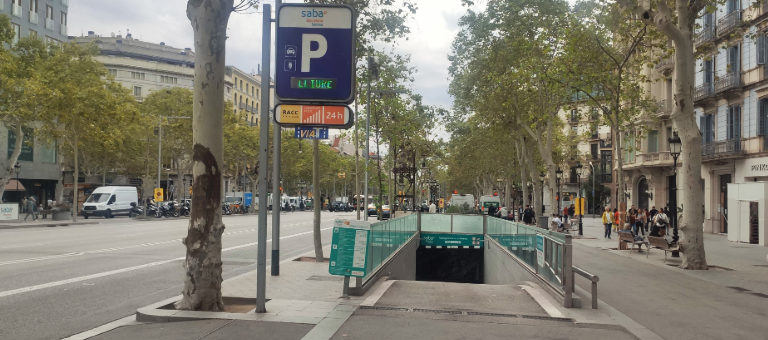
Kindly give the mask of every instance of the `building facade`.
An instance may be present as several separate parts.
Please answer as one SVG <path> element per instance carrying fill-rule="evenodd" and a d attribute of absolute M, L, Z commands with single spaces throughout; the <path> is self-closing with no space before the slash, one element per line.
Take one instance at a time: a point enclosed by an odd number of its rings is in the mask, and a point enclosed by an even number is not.
<path fill-rule="evenodd" d="M 18 174 L 12 173 L 13 183 L 9 183 L 2 199 L 6 201 L 17 201 L 24 195 L 33 195 L 37 197 L 39 202 L 44 203 L 54 199 L 56 190 L 62 176 L 55 146 L 40 139 L 35 133 L 36 128 L 33 123 L 25 132 L 25 141 L 17 163 L 20 165 Z M 51 43 L 67 42 L 67 26 L 68 0 L 0 0 L 0 14 L 4 14 L 10 17 L 14 32 L 13 43 L 24 37 L 35 36 Z M 0 149 L 6 150 L 6 157 L 0 158 L 0 174 L 5 175 L 15 167 L 7 161 L 12 154 L 17 135 L 0 124 Z M 14 179 L 19 178 L 18 185 Z"/>
<path fill-rule="evenodd" d="M 252 126 L 258 126 L 261 103 L 261 85 L 260 76 L 249 74 L 234 66 L 227 66 L 226 71 L 226 76 L 227 80 L 231 81 L 231 89 L 226 90 L 232 95 L 226 99 L 231 100 L 236 114 L 247 123 Z"/>

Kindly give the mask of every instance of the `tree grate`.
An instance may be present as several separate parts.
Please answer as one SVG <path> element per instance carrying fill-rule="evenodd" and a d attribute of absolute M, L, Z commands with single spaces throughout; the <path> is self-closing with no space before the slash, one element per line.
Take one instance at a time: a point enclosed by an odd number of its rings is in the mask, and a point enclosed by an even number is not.
<path fill-rule="evenodd" d="M 546 316 L 526 315 L 520 315 L 521 318 L 527 319 L 542 320 L 555 321 L 559 321 L 572 322 L 573 320 L 569 318 L 552 317 Z"/>
<path fill-rule="evenodd" d="M 513 314 L 492 313 L 478 312 L 467 312 L 467 315 L 483 316 L 500 317 L 519 318 L 520 316 L 521 315 Z"/>
<path fill-rule="evenodd" d="M 464 313 L 460 311 L 440 310 L 424 309 L 422 309 L 414 308 L 413 311 L 416 312 L 429 313 L 440 314 L 444 314 L 461 315 Z"/>
<path fill-rule="evenodd" d="M 367 306 L 360 306 L 359 309 L 372 310 L 377 310 L 396 311 L 401 311 L 408 312 L 411 310 L 408 308 L 386 307 L 368 306 Z"/>

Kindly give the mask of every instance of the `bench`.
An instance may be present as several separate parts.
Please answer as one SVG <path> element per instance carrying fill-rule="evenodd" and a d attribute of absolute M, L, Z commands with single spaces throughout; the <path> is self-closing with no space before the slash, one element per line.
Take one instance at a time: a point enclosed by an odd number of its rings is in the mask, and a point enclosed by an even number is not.
<path fill-rule="evenodd" d="M 630 231 L 619 231 L 619 240 L 620 242 L 624 242 L 627 244 L 632 246 L 630 250 L 630 251 L 634 250 L 635 245 L 636 246 L 638 247 L 638 251 L 642 251 L 642 245 L 646 245 L 646 248 L 650 249 L 649 248 L 649 242 L 643 241 L 636 241 L 634 238 L 634 234 Z"/>
<path fill-rule="evenodd" d="M 666 263 L 667 253 L 672 252 L 679 251 L 679 245 L 671 246 L 664 237 L 659 237 L 649 236 L 648 238 L 650 245 L 665 251 L 665 256 L 664 263 Z"/>

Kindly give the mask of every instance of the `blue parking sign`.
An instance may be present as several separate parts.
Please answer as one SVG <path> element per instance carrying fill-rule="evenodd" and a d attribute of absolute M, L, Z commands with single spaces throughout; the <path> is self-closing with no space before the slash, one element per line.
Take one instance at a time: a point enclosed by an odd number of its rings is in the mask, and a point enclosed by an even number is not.
<path fill-rule="evenodd" d="M 275 95 L 283 102 L 320 103 L 350 103 L 355 99 L 355 17 L 352 7 L 344 5 L 328 5 L 294 4 L 281 5 L 277 14 Z"/>

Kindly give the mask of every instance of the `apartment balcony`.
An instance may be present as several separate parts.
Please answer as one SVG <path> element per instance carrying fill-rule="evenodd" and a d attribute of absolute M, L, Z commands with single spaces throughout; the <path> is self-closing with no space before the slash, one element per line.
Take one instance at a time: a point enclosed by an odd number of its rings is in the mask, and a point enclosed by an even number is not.
<path fill-rule="evenodd" d="M 138 102 L 143 102 L 144 98 L 145 97 L 139 96 L 134 96 L 135 100 Z"/>
<path fill-rule="evenodd" d="M 46 18 L 45 24 L 45 28 L 52 31 L 54 30 L 54 20 L 49 18 Z"/>
<path fill-rule="evenodd" d="M 674 69 L 674 59 L 671 57 L 660 60 L 659 63 L 655 66 L 655 70 L 661 72 L 670 71 Z"/>
<path fill-rule="evenodd" d="M 597 180 L 602 184 L 607 184 L 612 183 L 612 174 L 610 173 L 604 173 L 602 174 L 598 174 L 597 176 Z"/>
<path fill-rule="evenodd" d="M 606 138 L 608 139 L 600 139 L 599 144 L 599 148 L 602 149 L 612 149 L 612 142 L 610 138 Z"/>
<path fill-rule="evenodd" d="M 740 157 L 745 153 L 744 143 L 744 139 L 732 139 L 730 140 L 724 140 L 702 145 L 702 158 L 706 160 L 719 159 L 726 159 Z"/>
<path fill-rule="evenodd" d="M 674 109 L 674 100 L 670 99 L 666 99 L 664 100 L 660 100 L 657 104 L 658 108 L 656 113 L 659 118 L 664 119 L 668 119 Z"/>
<path fill-rule="evenodd" d="M 22 12 L 22 7 L 18 5 L 12 5 L 12 15 L 16 17 L 21 18 L 22 16 L 23 10 Z"/>
<path fill-rule="evenodd" d="M 30 23 L 37 25 L 39 16 L 38 13 L 32 12 L 34 11 L 29 11 L 29 19 Z"/>
<path fill-rule="evenodd" d="M 706 26 L 701 29 L 695 37 L 694 39 L 695 47 L 705 43 L 713 41 L 716 37 L 715 30 L 715 26 Z"/>
<path fill-rule="evenodd" d="M 61 0 L 61 4 L 64 6 L 68 6 L 69 1 L 67 0 Z"/>
<path fill-rule="evenodd" d="M 740 75 L 736 73 L 730 73 L 726 75 L 719 78 L 715 80 L 714 85 L 714 92 L 719 93 L 724 92 L 728 90 L 738 88 L 740 87 L 741 79 Z"/>
<path fill-rule="evenodd" d="M 239 103 L 239 107 L 240 109 L 244 109 L 246 108 L 246 104 L 242 102 Z"/>
<path fill-rule="evenodd" d="M 248 112 L 252 112 L 252 107 L 250 105 L 246 105 L 245 110 Z"/>
<path fill-rule="evenodd" d="M 703 84 L 695 87 L 693 91 L 693 96 L 694 102 L 705 99 L 711 97 L 714 93 L 714 89 L 713 84 L 707 83 Z"/>
<path fill-rule="evenodd" d="M 67 26 L 62 24 L 61 26 L 60 24 L 60 34 L 64 36 L 67 36 L 68 34 L 68 30 Z"/>
<path fill-rule="evenodd" d="M 738 10 L 725 15 L 717 21 L 717 36 L 721 37 L 734 31 L 741 23 L 742 13 L 744 11 Z"/>

